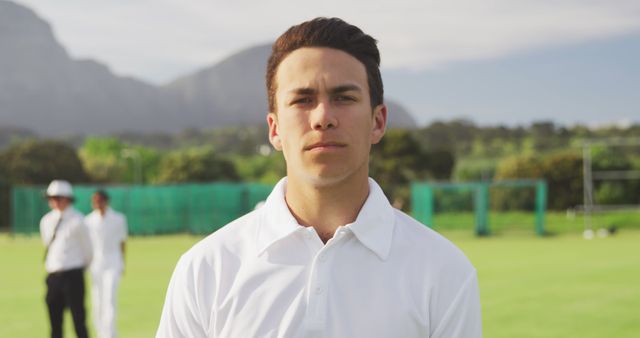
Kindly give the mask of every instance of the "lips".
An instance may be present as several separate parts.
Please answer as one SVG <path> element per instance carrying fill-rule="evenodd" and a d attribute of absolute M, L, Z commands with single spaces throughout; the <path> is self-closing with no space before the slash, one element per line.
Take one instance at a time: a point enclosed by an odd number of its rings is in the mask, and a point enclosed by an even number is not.
<path fill-rule="evenodd" d="M 318 142 L 304 147 L 304 150 L 307 151 L 311 150 L 332 149 L 342 148 L 346 147 L 346 144 L 338 142 L 326 141 L 328 142 Z"/>

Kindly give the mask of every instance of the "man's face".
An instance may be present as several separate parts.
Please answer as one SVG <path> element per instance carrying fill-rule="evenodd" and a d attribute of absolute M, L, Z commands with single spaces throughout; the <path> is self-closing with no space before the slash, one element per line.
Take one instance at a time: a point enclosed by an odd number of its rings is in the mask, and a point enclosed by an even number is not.
<path fill-rule="evenodd" d="M 324 186 L 338 183 L 354 175 L 368 176 L 368 163 L 371 144 L 378 143 L 384 133 L 386 122 L 386 108 L 383 104 L 371 109 L 370 98 L 366 70 L 362 63 L 347 53 L 331 48 L 312 47 L 295 50 L 280 63 L 275 78 L 277 89 L 275 95 L 277 111 L 269 114 L 267 118 L 270 131 L 270 141 L 277 150 L 282 150 L 286 159 L 288 175 L 311 181 L 315 185 Z"/>
<path fill-rule="evenodd" d="M 106 208 L 107 204 L 106 200 L 100 195 L 98 194 L 94 194 L 92 197 L 92 205 L 93 209 L 99 210 L 103 210 Z"/>
<path fill-rule="evenodd" d="M 70 199 L 66 197 L 56 196 L 49 196 L 47 199 L 50 208 L 56 210 L 63 211 L 71 204 L 71 200 Z"/>

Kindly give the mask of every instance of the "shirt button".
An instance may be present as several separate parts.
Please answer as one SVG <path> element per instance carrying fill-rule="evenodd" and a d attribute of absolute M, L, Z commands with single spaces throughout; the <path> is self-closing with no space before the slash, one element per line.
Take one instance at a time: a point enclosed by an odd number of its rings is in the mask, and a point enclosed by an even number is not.
<path fill-rule="evenodd" d="M 322 255 L 319 255 L 318 259 L 320 260 L 318 261 L 324 262 L 328 259 L 327 258 L 326 254 L 321 254 Z"/>
<path fill-rule="evenodd" d="M 317 287 L 315 290 L 316 294 L 318 294 L 318 295 L 323 293 L 323 291 L 324 291 L 322 287 Z"/>

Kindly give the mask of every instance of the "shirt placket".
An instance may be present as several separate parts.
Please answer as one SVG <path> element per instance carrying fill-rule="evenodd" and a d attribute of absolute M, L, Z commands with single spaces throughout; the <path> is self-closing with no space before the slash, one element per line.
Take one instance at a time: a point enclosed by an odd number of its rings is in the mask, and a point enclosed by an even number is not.
<path fill-rule="evenodd" d="M 314 258 L 311 264 L 311 269 L 307 283 L 307 312 L 305 317 L 306 337 L 322 337 L 326 326 L 327 304 L 329 289 L 330 272 L 329 263 L 335 251 L 342 231 L 338 230 L 334 239 L 324 245 L 313 228 L 309 229 L 305 229 L 305 238 Z"/>

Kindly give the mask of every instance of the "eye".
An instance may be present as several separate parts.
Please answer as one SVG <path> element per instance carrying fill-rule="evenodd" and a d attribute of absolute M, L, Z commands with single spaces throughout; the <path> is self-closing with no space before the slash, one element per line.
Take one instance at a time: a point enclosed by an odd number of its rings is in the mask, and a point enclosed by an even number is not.
<path fill-rule="evenodd" d="M 356 102 L 357 100 L 354 96 L 346 95 L 337 95 L 334 99 L 335 101 L 340 102 L 346 103 L 351 102 Z"/>
<path fill-rule="evenodd" d="M 299 98 L 294 98 L 290 103 L 290 105 L 306 105 L 311 103 L 312 102 L 312 98 L 308 97 L 297 97 Z"/>

